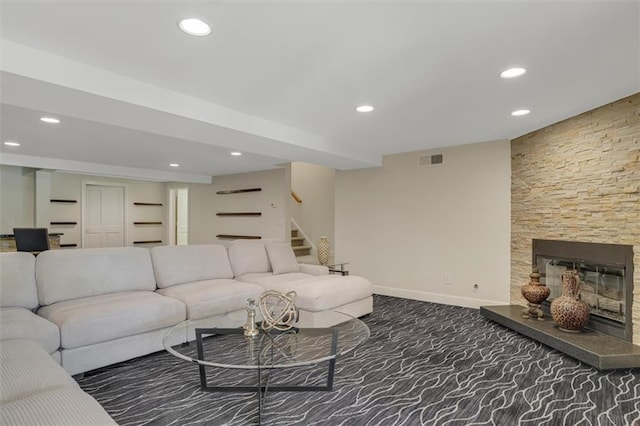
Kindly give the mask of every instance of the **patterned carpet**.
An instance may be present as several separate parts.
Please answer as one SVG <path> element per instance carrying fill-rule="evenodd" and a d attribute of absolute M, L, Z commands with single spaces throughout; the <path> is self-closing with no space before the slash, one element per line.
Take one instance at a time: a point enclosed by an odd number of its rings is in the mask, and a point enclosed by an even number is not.
<path fill-rule="evenodd" d="M 363 319 L 371 329 L 371 339 L 354 352 L 337 361 L 333 392 L 273 393 L 269 395 L 262 422 L 269 425 L 625 425 L 640 426 L 640 368 L 601 372 L 483 318 L 477 310 L 381 296 L 375 296 L 373 313 Z M 257 425 L 257 401 L 254 393 L 212 393 L 200 391 L 197 366 L 161 352 L 95 371 L 78 380 L 82 388 L 97 399 L 120 425 Z M 309 382 L 321 381 L 324 367 L 280 370 L 273 380 Z"/>

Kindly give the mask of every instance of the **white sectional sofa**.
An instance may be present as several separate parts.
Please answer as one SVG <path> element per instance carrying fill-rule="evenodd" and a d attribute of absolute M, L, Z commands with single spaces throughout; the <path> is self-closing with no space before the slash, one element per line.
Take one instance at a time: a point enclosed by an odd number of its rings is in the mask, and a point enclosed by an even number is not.
<path fill-rule="evenodd" d="M 82 390 L 72 377 L 34 340 L 21 339 L 0 340 L 0 423 L 4 425 L 60 425 L 68 426 L 117 425 L 96 400 Z"/>
<path fill-rule="evenodd" d="M 60 335 L 58 327 L 54 324 L 37 315 L 33 311 L 39 304 L 36 286 L 35 265 L 35 257 L 29 253 L 19 252 L 3 253 L 0 257 L 0 340 L 19 339 L 30 339 L 39 343 L 56 361 L 60 362 Z"/>
<path fill-rule="evenodd" d="M 56 325 L 31 311 L 38 306 L 38 297 L 36 288 L 35 257 L 29 253 L 3 253 L 0 258 L 0 425 L 112 425 L 116 424 L 95 399 L 83 392 L 75 381 L 60 365 L 60 331 Z"/>
<path fill-rule="evenodd" d="M 335 309 L 358 317 L 372 312 L 372 285 L 362 277 L 329 275 L 327 268 L 316 265 L 298 265 L 289 243 L 270 241 L 234 241 L 228 248 L 221 245 L 165 246 L 148 249 L 130 247 L 44 251 L 36 257 L 28 253 L 0 253 L 0 266 L 0 424 L 50 425 L 97 424 L 115 424 L 94 399 L 82 391 L 70 375 L 81 373 L 163 349 L 162 338 L 170 327 L 190 318 L 197 327 L 198 320 L 214 318 L 218 327 L 240 327 L 246 320 L 246 302 L 248 298 L 257 299 L 264 290 L 296 291 L 301 327 L 323 323 L 323 312 Z M 176 345 L 193 339 L 193 329 L 188 335 L 177 337 Z"/>
<path fill-rule="evenodd" d="M 236 280 L 257 284 L 265 290 L 275 290 L 281 292 L 295 291 L 297 295 L 295 303 L 300 312 L 298 326 L 303 327 L 327 325 L 323 312 L 330 310 L 337 310 L 355 317 L 360 317 L 373 311 L 372 285 L 368 280 L 357 276 L 330 275 L 327 267 L 315 265 L 298 264 L 289 243 L 276 241 L 248 240 L 236 240 L 229 246 L 228 253 Z"/>
<path fill-rule="evenodd" d="M 156 292 L 162 295 L 179 300 L 186 306 L 186 318 L 192 321 L 188 340 L 194 340 L 194 329 L 198 324 L 198 320 L 214 318 L 219 327 L 236 327 L 246 322 L 246 302 L 248 298 L 257 299 L 265 289 L 255 284 L 240 282 L 234 279 L 226 248 L 221 245 L 192 245 L 190 246 L 159 246 L 151 249 L 151 255 L 158 288 Z"/>
<path fill-rule="evenodd" d="M 186 318 L 185 305 L 177 299 L 165 297 L 155 292 L 156 283 L 149 251 L 143 248 L 122 247 L 112 248 L 45 251 L 36 257 L 36 280 L 40 307 L 37 314 L 57 325 L 60 331 L 60 347 L 62 366 L 71 374 L 77 374 L 157 351 L 162 350 L 162 338 L 168 329 Z"/>

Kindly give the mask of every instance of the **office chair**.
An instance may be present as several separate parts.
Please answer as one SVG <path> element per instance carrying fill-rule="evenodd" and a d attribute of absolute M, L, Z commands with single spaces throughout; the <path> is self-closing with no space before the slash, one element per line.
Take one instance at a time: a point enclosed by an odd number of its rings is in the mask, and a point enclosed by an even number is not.
<path fill-rule="evenodd" d="M 47 228 L 13 228 L 13 230 L 17 251 L 32 252 L 39 252 L 51 249 L 50 248 L 48 232 Z"/>

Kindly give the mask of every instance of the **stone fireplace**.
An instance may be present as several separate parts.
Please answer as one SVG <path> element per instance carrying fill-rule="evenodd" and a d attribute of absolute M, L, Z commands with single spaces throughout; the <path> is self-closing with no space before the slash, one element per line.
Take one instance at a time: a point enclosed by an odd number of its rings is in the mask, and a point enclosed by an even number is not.
<path fill-rule="evenodd" d="M 532 243 L 532 264 L 537 266 L 541 276 L 541 282 L 551 289 L 551 294 L 543 306 L 548 314 L 550 302 L 562 294 L 562 273 L 568 269 L 577 271 L 580 277 L 580 298 L 590 306 L 590 317 L 589 328 L 632 342 L 633 328 L 632 316 L 633 294 L 633 246 L 629 245 L 590 243 L 580 242 L 534 239 Z"/>
<path fill-rule="evenodd" d="M 532 239 L 540 239 L 628 245 L 633 246 L 633 306 L 625 305 L 625 312 L 631 311 L 633 343 L 640 346 L 640 101 L 640 94 L 636 94 L 511 140 L 511 304 L 527 305 L 520 293 L 521 286 L 529 281 L 532 264 Z"/>

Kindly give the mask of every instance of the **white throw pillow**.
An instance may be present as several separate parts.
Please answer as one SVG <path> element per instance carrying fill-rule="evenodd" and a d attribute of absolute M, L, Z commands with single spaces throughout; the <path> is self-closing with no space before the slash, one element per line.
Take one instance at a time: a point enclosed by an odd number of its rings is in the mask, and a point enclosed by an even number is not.
<path fill-rule="evenodd" d="M 293 272 L 299 272 L 300 268 L 290 243 L 284 242 L 279 242 L 277 243 L 270 243 L 266 245 L 266 248 L 271 265 L 273 270 L 273 274 L 281 274 Z"/>
<path fill-rule="evenodd" d="M 265 247 L 265 242 L 262 240 L 235 240 L 229 245 L 228 250 L 229 259 L 235 278 L 248 273 L 262 273 L 271 271 L 269 260 Z"/>

